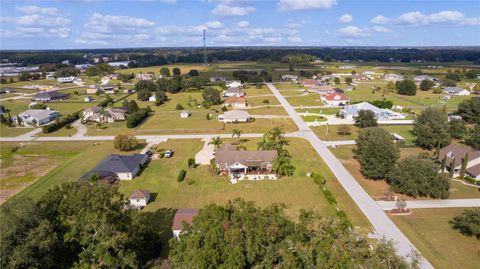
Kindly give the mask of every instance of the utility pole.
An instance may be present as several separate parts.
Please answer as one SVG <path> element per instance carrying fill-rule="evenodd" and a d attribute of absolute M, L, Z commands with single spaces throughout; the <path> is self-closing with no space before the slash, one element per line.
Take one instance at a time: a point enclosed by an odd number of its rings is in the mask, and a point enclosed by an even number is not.
<path fill-rule="evenodd" d="M 203 32 L 203 55 L 204 53 L 203 58 L 203 64 L 204 66 L 208 66 L 207 54 L 206 45 L 206 29 L 204 29 Z"/>

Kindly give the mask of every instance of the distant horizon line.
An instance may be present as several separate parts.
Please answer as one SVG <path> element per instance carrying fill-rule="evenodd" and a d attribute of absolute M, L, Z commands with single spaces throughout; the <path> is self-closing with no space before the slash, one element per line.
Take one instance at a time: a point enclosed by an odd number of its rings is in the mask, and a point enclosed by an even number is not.
<path fill-rule="evenodd" d="M 354 49 L 358 48 L 369 49 L 367 48 L 376 49 L 380 48 L 391 49 L 434 49 L 457 48 L 480 49 L 480 45 L 448 45 L 430 46 L 426 45 L 410 46 L 381 45 L 359 46 L 349 46 L 345 45 L 329 46 L 305 46 L 297 45 L 299 46 L 287 45 L 270 46 L 256 45 L 249 46 L 233 45 L 228 46 L 207 46 L 207 49 L 220 49 L 237 48 L 235 49 L 243 48 L 247 49 L 250 48 L 267 49 L 271 48 L 280 49 L 313 49 L 317 48 L 321 49 L 328 48 L 334 49 L 343 48 L 349 48 Z M 22 52 L 59 51 L 76 51 L 99 50 L 120 50 L 143 49 L 203 49 L 203 46 L 158 46 L 156 47 L 130 47 L 90 48 L 69 48 L 47 49 L 48 48 L 40 49 L 4 49 L 0 48 L 0 51 L 7 52 L 15 52 L 17 51 Z"/>

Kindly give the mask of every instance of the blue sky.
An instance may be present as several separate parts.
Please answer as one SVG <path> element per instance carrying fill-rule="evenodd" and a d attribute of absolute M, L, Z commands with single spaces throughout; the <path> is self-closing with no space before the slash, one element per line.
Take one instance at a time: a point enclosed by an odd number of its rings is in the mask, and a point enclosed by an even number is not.
<path fill-rule="evenodd" d="M 355 0 L 267 0 L 260 1 L 210 0 L 187 1 L 181 0 L 139 0 L 135 1 L 121 0 L 18 1 L 1 0 L 0 49 L 56 49 L 181 46 L 202 46 L 202 30 L 207 28 L 207 46 L 418 46 L 463 46 L 480 45 L 480 0 L 439 1 L 427 0 L 420 1 L 398 0 L 369 1 Z"/>

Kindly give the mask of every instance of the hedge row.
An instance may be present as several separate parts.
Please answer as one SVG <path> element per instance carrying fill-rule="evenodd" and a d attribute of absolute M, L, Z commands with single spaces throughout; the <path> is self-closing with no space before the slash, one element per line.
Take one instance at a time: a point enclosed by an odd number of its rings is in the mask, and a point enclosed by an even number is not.
<path fill-rule="evenodd" d="M 137 126 L 142 122 L 149 116 L 149 111 L 145 107 L 134 112 L 127 116 L 126 120 L 126 124 L 127 128 L 133 128 Z"/>
<path fill-rule="evenodd" d="M 50 133 L 62 128 L 63 127 L 67 125 L 72 123 L 80 118 L 80 112 L 76 112 L 69 115 L 64 116 L 59 118 L 51 124 L 43 126 L 42 128 L 42 132 L 46 134 L 46 133 Z"/>
<path fill-rule="evenodd" d="M 185 179 L 186 175 L 186 172 L 183 168 L 182 171 L 181 169 L 177 179 L 180 183 L 181 182 Z"/>
<path fill-rule="evenodd" d="M 337 217 L 341 220 L 343 224 L 349 227 L 354 227 L 348 218 L 347 214 L 342 210 L 338 209 L 338 205 L 336 199 L 331 191 L 328 190 L 325 185 L 326 181 L 322 176 L 314 173 L 312 173 L 311 176 L 313 179 L 314 183 L 318 185 L 323 194 L 331 208 L 336 212 Z"/>

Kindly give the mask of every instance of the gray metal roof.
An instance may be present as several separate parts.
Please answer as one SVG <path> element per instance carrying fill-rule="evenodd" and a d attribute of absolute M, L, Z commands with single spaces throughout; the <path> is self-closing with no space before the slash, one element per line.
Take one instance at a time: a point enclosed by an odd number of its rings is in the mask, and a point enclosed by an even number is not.
<path fill-rule="evenodd" d="M 49 91 L 47 92 L 41 92 L 36 94 L 33 98 L 36 99 L 62 99 L 67 97 L 69 95 L 67 94 L 56 91 Z"/>
<path fill-rule="evenodd" d="M 96 167 L 92 169 L 92 172 L 105 172 L 103 171 L 118 173 L 128 173 L 132 172 L 137 169 L 140 165 L 142 161 L 146 156 L 145 154 L 121 155 L 111 154 L 99 163 Z"/>

